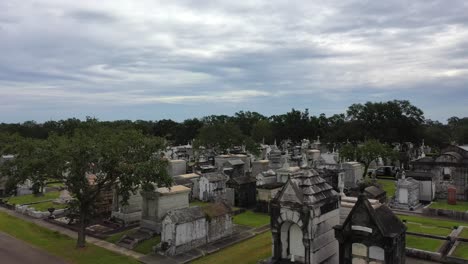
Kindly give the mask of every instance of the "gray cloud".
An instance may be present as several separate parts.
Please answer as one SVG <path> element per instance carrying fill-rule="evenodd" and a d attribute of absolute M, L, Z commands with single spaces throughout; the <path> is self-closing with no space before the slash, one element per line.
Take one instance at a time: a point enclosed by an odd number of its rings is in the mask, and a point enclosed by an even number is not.
<path fill-rule="evenodd" d="M 65 14 L 65 17 L 70 17 L 84 23 L 96 22 L 99 23 L 112 23 L 117 21 L 118 19 L 111 14 L 109 14 L 104 12 L 91 10 L 74 10 L 69 13 Z"/>
<path fill-rule="evenodd" d="M 8 1 L 0 1 L 0 105 L 14 111 L 10 115 L 0 111 L 0 120 L 46 119 L 52 116 L 57 117 L 56 109 L 69 108 L 62 113 L 80 115 L 79 105 L 96 109 L 96 116 L 107 111 L 116 113 L 105 118 L 120 118 L 115 110 L 123 106 L 156 110 L 161 113 L 153 118 L 165 118 L 163 109 L 174 111 L 173 105 L 177 105 L 177 118 L 190 117 L 194 114 L 210 113 L 215 106 L 233 111 L 244 108 L 267 113 L 284 112 L 291 108 L 307 108 L 319 112 L 323 109 L 343 109 L 354 101 L 401 99 L 410 99 L 418 105 L 429 105 L 438 100 L 428 95 L 435 93 L 444 98 L 455 97 L 462 105 L 468 103 L 468 95 L 465 89 L 468 77 L 468 53 L 466 48 L 468 36 L 468 5 L 465 1 L 328 1 L 319 4 L 306 1 L 188 1 L 98 1 Z M 461 107 L 442 113 L 431 113 L 439 119 L 453 115 L 468 115 L 468 109 Z M 180 113 L 184 109 L 190 109 L 197 101 L 201 103 L 199 112 Z M 142 112 L 132 112 L 135 118 L 146 115 Z M 30 110 L 42 114 L 32 116 Z"/>

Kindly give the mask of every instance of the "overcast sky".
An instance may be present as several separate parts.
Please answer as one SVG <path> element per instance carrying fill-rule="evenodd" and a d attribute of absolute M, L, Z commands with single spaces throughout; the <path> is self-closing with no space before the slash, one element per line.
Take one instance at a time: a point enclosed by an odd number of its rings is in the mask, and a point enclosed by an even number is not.
<path fill-rule="evenodd" d="M 313 115 L 342 113 L 353 103 L 407 99 L 424 111 L 427 118 L 443 121 L 452 116 L 468 116 L 468 1 L 405 1 L 303 1 L 232 1 L 158 1 L 130 0 L 124 1 L 0 0 L 0 122 L 16 122 L 28 120 L 46 121 L 72 117 L 83 118 L 88 115 L 104 120 L 127 119 L 170 119 L 180 120 L 212 114 L 232 114 L 239 110 L 257 111 L 266 115 L 284 113 L 292 108 L 309 110 Z"/>

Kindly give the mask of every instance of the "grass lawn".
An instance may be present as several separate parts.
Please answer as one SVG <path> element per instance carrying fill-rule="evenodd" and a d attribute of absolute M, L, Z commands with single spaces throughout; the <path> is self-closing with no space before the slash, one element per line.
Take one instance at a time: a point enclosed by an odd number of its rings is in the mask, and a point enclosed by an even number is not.
<path fill-rule="evenodd" d="M 61 187 L 65 187 L 65 184 L 61 182 L 56 182 L 52 183 L 47 183 L 46 186 L 59 188 Z"/>
<path fill-rule="evenodd" d="M 468 243 L 460 243 L 457 247 L 453 253 L 453 256 L 464 259 L 468 259 Z"/>
<path fill-rule="evenodd" d="M 159 244 L 161 239 L 159 235 L 147 240 L 146 240 L 136 246 L 133 250 L 135 251 L 146 255 L 152 252 L 152 247 L 157 245 L 158 244 Z"/>
<path fill-rule="evenodd" d="M 441 240 L 429 238 L 410 235 L 406 235 L 406 247 L 418 249 L 427 251 L 436 252 L 437 252 L 442 245 L 445 241 L 446 240 Z"/>
<path fill-rule="evenodd" d="M 409 222 L 407 222 L 406 225 L 408 227 L 408 231 L 417 233 L 434 235 L 443 236 L 447 236 L 451 233 L 452 229 L 450 228 L 441 227 L 433 226 L 428 226 L 417 223 Z"/>
<path fill-rule="evenodd" d="M 234 220 L 233 218 L 235 224 L 249 226 L 254 227 L 258 227 L 266 225 L 270 223 L 270 217 L 268 214 L 258 213 L 253 212 L 253 211 L 248 210 L 245 212 L 234 216 Z"/>
<path fill-rule="evenodd" d="M 0 211 L 0 230 L 8 234 L 33 245 L 61 258 L 70 263 L 77 264 L 137 264 L 139 262 L 131 258 L 121 255 L 116 254 L 112 252 L 89 243 L 85 249 L 75 249 L 76 242 L 75 240 L 61 234 L 41 227 L 6 214 Z"/>
<path fill-rule="evenodd" d="M 382 185 L 383 190 L 386 191 L 387 195 L 389 198 L 394 196 L 395 194 L 396 189 L 395 185 L 395 181 L 393 180 L 377 179 L 377 182 Z"/>
<path fill-rule="evenodd" d="M 109 236 L 104 240 L 111 243 L 115 243 L 114 244 L 118 242 L 122 236 L 127 234 L 131 232 L 133 232 L 137 229 L 130 229 L 117 233 L 113 234 Z"/>
<path fill-rule="evenodd" d="M 256 264 L 260 260 L 265 259 L 271 256 L 272 244 L 272 238 L 270 232 L 266 232 L 252 238 L 219 251 L 213 254 L 204 257 L 194 261 L 193 264 L 216 264 L 220 263 L 227 264 L 235 264 L 239 263 L 250 264 Z"/>
<path fill-rule="evenodd" d="M 10 199 L 5 199 L 7 203 L 12 204 L 19 204 L 17 205 L 27 204 L 35 202 L 38 202 L 47 200 L 56 199 L 60 196 L 60 192 L 56 191 L 53 192 L 48 192 L 46 193 L 42 196 L 36 196 L 33 194 L 26 195 L 22 196 L 17 196 L 9 198 Z"/>
<path fill-rule="evenodd" d="M 66 204 L 55 204 L 52 202 L 42 202 L 44 203 L 40 203 L 31 205 L 29 206 L 31 207 L 38 211 L 47 211 L 49 210 L 47 209 L 52 207 L 56 209 L 61 209 L 66 208 Z"/>
<path fill-rule="evenodd" d="M 152 252 L 152 247 L 156 245 L 160 242 L 160 237 L 159 235 L 152 238 L 144 241 L 136 246 L 133 250 L 140 253 L 144 254 L 148 254 Z M 138 228 L 134 228 L 117 233 L 110 236 L 105 239 L 108 242 L 116 244 L 122 237 L 123 236 L 129 233 L 135 232 Z"/>
<path fill-rule="evenodd" d="M 428 217 L 411 216 L 403 215 L 396 215 L 402 220 L 407 220 L 408 222 L 419 223 L 428 226 L 442 227 L 451 229 L 455 226 L 463 226 L 468 224 L 466 222 L 462 222 L 446 220 L 433 219 Z"/>
<path fill-rule="evenodd" d="M 468 239 L 468 227 L 464 227 L 462 230 L 463 231 L 459 234 L 459 238 L 460 237 Z"/>
<path fill-rule="evenodd" d="M 464 212 L 468 211 L 468 202 L 459 201 L 458 200 L 456 205 L 450 205 L 446 202 L 448 201 L 439 200 L 441 201 L 436 201 L 431 204 L 429 208 L 440 209 L 452 210 L 457 211 Z"/>

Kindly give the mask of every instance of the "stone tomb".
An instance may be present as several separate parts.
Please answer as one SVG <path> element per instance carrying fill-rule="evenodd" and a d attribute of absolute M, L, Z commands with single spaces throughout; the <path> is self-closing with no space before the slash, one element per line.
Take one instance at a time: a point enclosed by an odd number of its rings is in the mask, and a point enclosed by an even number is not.
<path fill-rule="evenodd" d="M 409 210 L 413 210 L 420 206 L 419 195 L 420 191 L 419 190 L 420 186 L 419 182 L 411 178 L 406 178 L 404 170 L 401 179 L 398 179 L 398 182 L 396 184 L 396 191 L 395 196 L 391 204 L 392 207 L 395 208 Z"/>
<path fill-rule="evenodd" d="M 251 175 L 256 177 L 259 174 L 263 172 L 268 171 L 269 167 L 269 161 L 267 160 L 257 160 L 252 162 L 252 169 Z"/>
<path fill-rule="evenodd" d="M 184 160 L 169 160 L 168 162 L 168 166 L 167 168 L 169 176 L 173 176 L 172 177 L 179 175 L 186 174 L 187 168 L 187 162 Z"/>
<path fill-rule="evenodd" d="M 139 190 L 135 194 L 131 194 L 128 200 L 126 205 L 121 205 L 121 198 L 118 194 L 116 190 L 114 190 L 113 202 L 112 207 L 111 218 L 112 218 L 126 226 L 134 223 L 138 223 L 140 221 L 142 213 L 142 206 L 143 200 Z"/>
<path fill-rule="evenodd" d="M 342 165 L 343 168 L 345 173 L 345 188 L 349 188 L 348 189 L 357 187 L 359 182 L 362 181 L 363 177 L 363 166 L 358 162 L 344 162 Z"/>
<path fill-rule="evenodd" d="M 284 186 L 278 193 L 271 203 L 271 227 L 273 238 L 273 256 L 271 260 L 272 263 L 287 263 L 291 262 L 300 263 L 338 263 L 338 243 L 335 238 L 333 227 L 339 223 L 339 211 L 338 206 L 339 196 L 325 180 L 321 178 L 315 170 L 301 170 L 301 172 L 288 180 Z"/>
<path fill-rule="evenodd" d="M 256 198 L 256 179 L 252 177 L 246 176 L 241 177 L 232 177 L 227 181 L 226 186 L 234 190 L 234 206 L 238 207 L 249 208 L 255 206 Z"/>
<path fill-rule="evenodd" d="M 270 203 L 271 201 L 282 188 L 284 185 L 284 183 L 270 183 L 268 184 L 262 184 L 264 185 L 257 186 L 256 191 L 257 195 L 256 196 L 256 205 L 255 210 L 258 212 L 266 213 L 270 213 Z"/>
<path fill-rule="evenodd" d="M 195 248 L 231 235 L 233 231 L 233 224 L 231 212 L 231 208 L 224 203 L 217 203 L 202 207 L 198 206 L 173 210 L 167 213 L 162 222 L 162 227 L 161 242 L 158 249 L 162 254 L 172 256 L 177 255 Z"/>
<path fill-rule="evenodd" d="M 406 227 L 393 213 L 386 205 L 372 206 L 365 195 L 361 194 L 353 208 L 342 225 L 335 226 L 335 235 L 339 242 L 339 248 L 340 264 L 355 263 L 364 263 L 381 264 L 385 263 L 392 264 L 401 264 L 405 263 L 405 249 Z"/>
<path fill-rule="evenodd" d="M 177 185 L 170 188 L 162 187 L 164 188 L 158 188 L 152 192 L 140 192 L 143 198 L 142 215 L 140 226 L 141 228 L 145 228 L 153 231 L 157 233 L 161 233 L 161 226 L 162 220 L 168 211 L 176 209 L 186 208 L 189 207 L 189 200 L 190 188 L 183 186 Z"/>
<path fill-rule="evenodd" d="M 204 201 L 218 201 L 224 199 L 226 191 L 226 183 L 229 178 L 222 173 L 216 172 L 212 172 L 210 173 L 205 173 L 200 176 L 199 185 L 199 200 Z"/>
<path fill-rule="evenodd" d="M 184 174 L 174 177 L 174 180 L 177 181 L 180 179 L 189 180 L 193 183 L 192 187 L 191 196 L 192 199 L 199 199 L 199 184 L 200 174 L 194 173 L 190 173 L 188 174 Z"/>

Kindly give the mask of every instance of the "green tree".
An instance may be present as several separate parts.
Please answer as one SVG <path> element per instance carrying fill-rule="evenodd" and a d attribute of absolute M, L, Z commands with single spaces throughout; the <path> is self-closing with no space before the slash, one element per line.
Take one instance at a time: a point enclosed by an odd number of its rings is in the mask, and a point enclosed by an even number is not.
<path fill-rule="evenodd" d="M 201 128 L 199 133 L 195 140 L 194 145 L 195 148 L 206 147 L 214 150 L 219 153 L 223 153 L 227 150 L 236 146 L 244 145 L 248 151 L 254 154 L 258 154 L 258 145 L 249 137 L 244 135 L 240 130 L 238 126 L 231 122 L 225 123 L 218 123 L 210 124 L 206 125 Z"/>
<path fill-rule="evenodd" d="M 261 120 L 265 120 L 268 119 L 264 116 L 256 112 L 245 111 L 240 111 L 236 113 L 232 119 L 232 122 L 236 124 L 244 135 L 249 136 L 251 136 L 251 133 L 254 126 L 256 124 Z"/>
<path fill-rule="evenodd" d="M 355 130 L 348 131 L 361 136 L 361 140 L 366 140 L 372 138 L 377 138 L 385 142 L 402 142 L 409 141 L 416 142 L 421 139 L 422 134 L 424 118 L 422 110 L 412 105 L 409 101 L 403 100 L 392 100 L 394 101 L 372 103 L 374 102 L 368 102 L 365 104 L 354 104 L 349 107 L 347 111 L 347 120 L 352 123 L 356 123 Z"/>
<path fill-rule="evenodd" d="M 273 139 L 273 134 L 272 127 L 269 122 L 268 120 L 259 120 L 258 122 L 253 125 L 251 135 L 252 135 L 252 139 L 256 142 L 261 142 L 264 140 L 268 143 L 272 143 Z"/>
<path fill-rule="evenodd" d="M 440 148 L 447 144 L 450 144 L 451 139 L 450 138 L 450 132 L 448 126 L 441 123 L 437 121 L 427 120 L 426 119 L 424 126 L 424 134 L 423 138 L 424 138 L 426 144 L 433 147 Z"/>
<path fill-rule="evenodd" d="M 85 231 L 93 212 L 93 207 L 100 194 L 105 190 L 118 186 L 117 190 L 122 199 L 122 203 L 127 203 L 131 192 L 135 192 L 141 185 L 144 190 L 152 189 L 154 184 L 160 187 L 166 186 L 170 188 L 172 180 L 166 172 L 167 161 L 160 158 L 159 152 L 164 148 L 164 141 L 159 138 L 145 136 L 140 132 L 133 130 L 114 131 L 109 129 L 99 128 L 95 129 L 77 129 L 73 136 L 63 140 L 59 146 L 63 166 L 65 185 L 75 199 L 71 209 L 78 213 L 80 226 L 78 233 L 77 247 L 85 247 Z"/>
<path fill-rule="evenodd" d="M 363 164 L 364 168 L 363 177 L 367 175 L 368 168 L 372 162 L 377 160 L 379 157 L 383 159 L 387 159 L 388 158 L 393 159 L 397 156 L 390 147 L 377 141 L 372 139 L 367 141 L 362 144 L 357 146 L 353 146 L 352 144 L 347 144 L 340 149 L 340 156 L 345 159 L 351 160 L 355 160 Z"/>
<path fill-rule="evenodd" d="M 59 158 L 53 143 L 55 137 L 51 136 L 49 140 L 17 137 L 14 143 L 10 144 L 9 148 L 10 154 L 14 154 L 14 159 L 3 164 L 2 167 L 3 174 L 10 176 L 10 184 L 18 184 L 23 182 L 28 179 L 32 181 L 33 185 L 32 188 L 34 195 L 41 195 L 45 186 L 45 183 L 48 177 L 57 177 L 58 172 L 56 168 Z"/>

